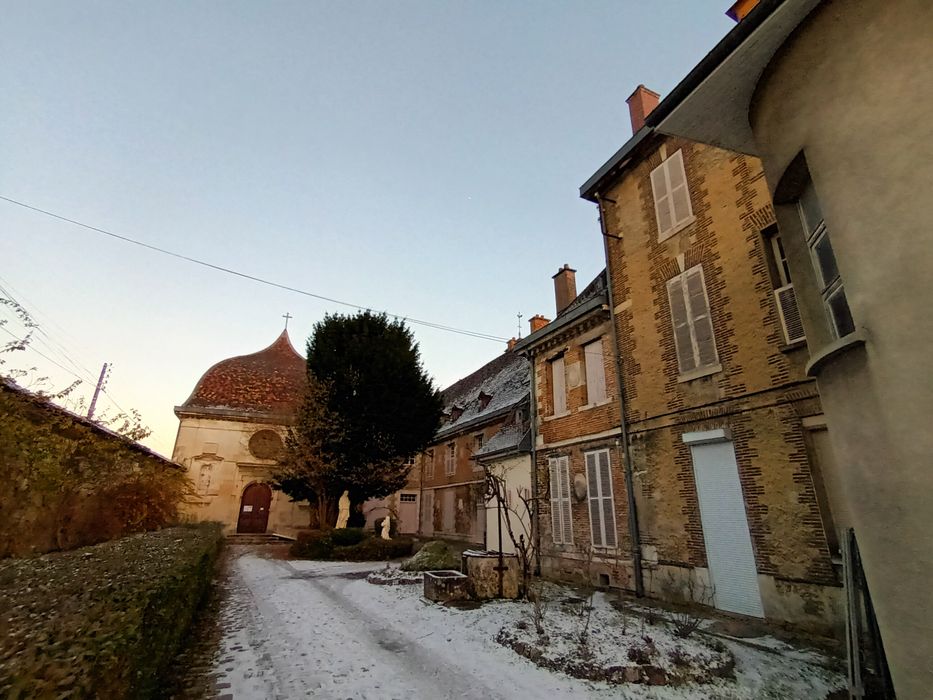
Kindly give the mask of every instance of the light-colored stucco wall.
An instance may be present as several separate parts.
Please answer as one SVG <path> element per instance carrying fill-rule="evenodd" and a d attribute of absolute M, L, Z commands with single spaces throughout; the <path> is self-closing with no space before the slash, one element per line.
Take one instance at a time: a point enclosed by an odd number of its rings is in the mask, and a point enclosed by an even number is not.
<path fill-rule="evenodd" d="M 243 491 L 251 482 L 269 482 L 275 461 L 255 457 L 249 450 L 249 439 L 256 431 L 273 429 L 284 437 L 284 427 L 261 423 L 207 418 L 183 417 L 181 421 L 172 458 L 186 467 L 196 493 L 183 509 L 185 516 L 192 520 L 221 522 L 228 533 L 235 532 Z M 294 536 L 297 530 L 308 526 L 309 512 L 307 505 L 292 502 L 286 494 L 273 489 L 267 532 Z M 209 471 L 209 479 L 203 475 Z"/>
<path fill-rule="evenodd" d="M 817 377 L 839 470 L 832 481 L 841 486 L 847 520 L 855 529 L 898 698 L 928 698 L 933 684 L 933 557 L 929 540 L 933 525 L 933 382 L 930 377 L 933 319 L 929 278 L 933 269 L 933 160 L 930 156 L 933 132 L 933 4 L 925 0 L 902 1 L 823 2 L 782 47 L 760 81 L 750 117 L 770 185 L 776 188 L 791 161 L 802 151 L 819 198 L 855 324 L 867 341 L 827 364 Z M 777 209 L 813 357 L 831 340 L 799 220 L 792 205 L 778 205 Z"/>
<path fill-rule="evenodd" d="M 500 518 L 501 520 L 501 552 L 509 554 L 517 552 L 512 537 L 518 539 L 523 535 L 526 542 L 532 542 L 532 528 L 530 516 L 519 494 L 529 497 L 531 493 L 531 455 L 526 453 L 492 461 L 488 466 L 489 471 L 502 479 L 507 503 L 500 508 L 496 498 L 486 500 L 486 550 L 499 551 Z M 509 522 L 511 526 L 512 536 L 509 533 Z M 508 513 L 503 512 L 507 508 Z"/>

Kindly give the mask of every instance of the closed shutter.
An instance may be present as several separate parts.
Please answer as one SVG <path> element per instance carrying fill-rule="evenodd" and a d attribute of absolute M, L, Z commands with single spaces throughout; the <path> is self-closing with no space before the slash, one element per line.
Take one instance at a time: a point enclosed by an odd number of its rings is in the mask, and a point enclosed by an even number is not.
<path fill-rule="evenodd" d="M 805 339 L 805 335 L 802 322 L 796 300 L 793 284 L 788 284 L 774 291 L 786 342 L 793 343 Z"/>
<path fill-rule="evenodd" d="M 692 214 L 682 152 L 680 149 L 665 162 L 670 184 L 670 196 L 673 213 L 673 226 L 675 227 L 690 218 Z"/>
<path fill-rule="evenodd" d="M 652 171 L 650 176 L 660 239 L 664 238 L 693 217 L 684 165 L 682 150 L 678 151 Z"/>
<path fill-rule="evenodd" d="M 585 346 L 584 351 L 587 389 L 587 400 L 589 404 L 596 404 L 606 399 L 605 373 L 602 338 Z"/>
<path fill-rule="evenodd" d="M 565 544 L 573 544 L 571 500 L 569 474 L 569 457 L 565 457 L 558 458 L 560 463 L 559 470 L 561 474 L 560 482 L 561 492 L 560 491 L 563 540 Z"/>
<path fill-rule="evenodd" d="M 590 521 L 593 545 L 597 547 L 615 548 L 617 544 L 609 450 L 587 453 L 585 457 L 587 472 Z"/>
<path fill-rule="evenodd" d="M 564 360 L 562 357 L 551 361 L 553 396 L 554 414 L 561 414 L 566 412 L 566 389 Z"/>
<path fill-rule="evenodd" d="M 422 503 L 422 510 L 421 515 L 422 519 L 421 530 L 422 534 L 429 535 L 433 534 L 434 530 L 433 524 L 434 506 L 434 491 L 425 491 Z"/>
<path fill-rule="evenodd" d="M 557 459 L 548 459 L 549 471 L 550 495 L 550 502 L 552 525 L 552 531 L 553 541 L 558 544 L 562 543 L 561 513 L 559 464 Z"/>
<path fill-rule="evenodd" d="M 691 371 L 696 368 L 696 362 L 684 290 L 684 279 L 682 275 L 670 280 L 667 285 L 671 309 L 673 329 L 679 369 L 682 374 Z"/>
<path fill-rule="evenodd" d="M 715 344 L 708 300 L 705 285 L 702 267 L 696 266 L 686 272 L 686 286 L 691 319 L 697 352 L 697 366 L 707 366 L 716 364 L 718 360 Z"/>

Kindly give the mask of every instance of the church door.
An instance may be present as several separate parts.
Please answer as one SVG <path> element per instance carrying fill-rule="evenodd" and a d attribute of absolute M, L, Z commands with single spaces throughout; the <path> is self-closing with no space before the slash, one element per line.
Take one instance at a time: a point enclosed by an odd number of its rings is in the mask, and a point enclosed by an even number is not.
<path fill-rule="evenodd" d="M 272 494 L 271 489 L 267 484 L 257 483 L 251 483 L 243 492 L 237 526 L 237 533 L 265 533 L 267 527 Z"/>

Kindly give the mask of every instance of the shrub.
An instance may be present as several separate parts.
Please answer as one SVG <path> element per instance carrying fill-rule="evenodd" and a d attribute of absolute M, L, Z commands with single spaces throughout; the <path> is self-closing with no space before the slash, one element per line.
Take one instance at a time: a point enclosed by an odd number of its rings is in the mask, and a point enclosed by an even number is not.
<path fill-rule="evenodd" d="M 411 555 L 413 543 L 411 539 L 403 538 L 398 538 L 390 540 L 384 540 L 380 538 L 370 538 L 354 546 L 334 548 L 331 558 L 335 560 L 348 561 L 385 561 Z"/>
<path fill-rule="evenodd" d="M 426 543 L 418 553 L 401 565 L 403 571 L 424 571 L 450 569 L 460 569 L 460 562 L 445 542 L 439 540 Z"/>
<path fill-rule="evenodd" d="M 0 563 L 0 612 L 5 628 L 0 640 L 0 697 L 147 698 L 155 696 L 161 675 L 167 670 L 213 577 L 218 554 L 223 540 L 219 525 L 213 524 L 173 528 L 137 535 L 69 552 Z"/>
<path fill-rule="evenodd" d="M 297 533 L 296 541 L 292 545 L 290 549 L 291 555 L 297 558 L 312 559 L 329 559 L 334 546 L 330 536 L 332 531 L 330 530 L 302 530 Z"/>
<path fill-rule="evenodd" d="M 338 547 L 342 547 L 355 545 L 363 541 L 369 535 L 361 528 L 347 528 L 345 529 L 335 529 L 331 532 L 330 539 L 334 546 Z"/>

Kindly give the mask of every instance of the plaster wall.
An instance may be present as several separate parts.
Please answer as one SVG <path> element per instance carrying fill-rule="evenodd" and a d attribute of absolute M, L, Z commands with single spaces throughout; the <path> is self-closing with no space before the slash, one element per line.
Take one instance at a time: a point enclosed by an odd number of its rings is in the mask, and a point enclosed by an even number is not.
<path fill-rule="evenodd" d="M 506 492 L 506 498 L 509 504 L 509 517 L 513 534 L 516 539 L 523 535 L 526 542 L 532 542 L 531 519 L 518 495 L 520 493 L 530 494 L 532 485 L 531 480 L 531 459 L 529 453 L 503 458 L 490 463 L 489 468 L 492 473 L 503 478 Z M 501 516 L 496 499 L 486 501 L 486 550 L 499 551 L 499 532 L 501 519 L 502 545 L 502 553 L 513 554 L 516 550 L 508 529 L 505 514 Z"/>
<path fill-rule="evenodd" d="M 228 533 L 235 533 L 243 491 L 252 482 L 269 482 L 275 460 L 258 458 L 249 451 L 249 437 L 261 430 L 275 430 L 284 438 L 284 428 L 263 423 L 207 418 L 185 417 L 181 419 L 172 459 L 188 468 L 188 475 L 195 487 L 195 495 L 183 508 L 184 515 L 191 520 L 221 522 Z M 308 527 L 309 513 L 307 504 L 291 502 L 285 493 L 273 489 L 267 532 L 294 536 L 298 529 Z"/>
<path fill-rule="evenodd" d="M 750 119 L 772 189 L 782 182 L 789 165 L 802 152 L 819 199 L 855 324 L 866 340 L 825 364 L 817 376 L 838 467 L 836 483 L 856 534 L 898 698 L 926 698 L 933 683 L 930 642 L 933 637 L 933 562 L 928 537 L 933 525 L 931 454 L 933 450 L 933 383 L 929 379 L 933 321 L 930 311 L 929 275 L 933 267 L 933 200 L 929 194 L 933 173 L 928 144 L 933 143 L 933 40 L 933 5 L 925 0 L 902 1 L 864 0 L 860 2 L 824 2 L 807 18 L 774 58 L 758 85 Z M 832 340 L 795 207 L 780 203 L 776 206 L 796 284 L 812 357 L 820 354 Z"/>

